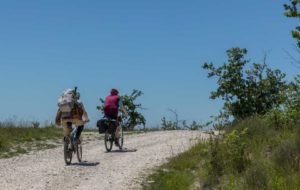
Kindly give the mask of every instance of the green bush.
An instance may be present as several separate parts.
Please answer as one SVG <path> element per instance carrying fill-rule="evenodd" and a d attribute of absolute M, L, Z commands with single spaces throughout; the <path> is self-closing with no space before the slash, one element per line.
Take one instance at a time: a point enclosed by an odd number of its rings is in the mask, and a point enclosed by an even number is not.
<path fill-rule="evenodd" d="M 226 135 L 225 135 L 223 143 L 224 143 L 224 158 L 226 167 L 233 172 L 236 172 L 240 173 L 244 171 L 246 167 L 246 166 L 249 162 L 246 151 L 248 144 L 246 137 L 245 137 L 247 133 L 248 128 L 246 128 L 241 131 L 235 130 L 234 130 L 230 133 Z"/>
<path fill-rule="evenodd" d="M 287 189 L 285 184 L 285 180 L 284 177 L 277 175 L 275 175 L 271 181 L 271 184 L 272 190 L 283 190 Z"/>
<path fill-rule="evenodd" d="M 300 167 L 300 147 L 296 140 L 294 139 L 290 139 L 292 140 L 288 140 L 278 147 L 275 151 L 273 155 L 274 162 L 275 162 L 277 166 L 278 166 L 286 171 L 299 171 Z"/>
<path fill-rule="evenodd" d="M 194 179 L 199 181 L 198 183 L 202 189 L 248 189 L 253 190 L 268 189 L 272 190 L 299 189 L 300 185 L 300 125 L 296 123 L 291 128 L 279 126 L 279 127 L 274 126 L 274 121 L 270 120 L 269 115 L 265 116 L 257 116 L 238 121 L 225 129 L 225 135 L 211 136 L 210 140 L 193 149 L 194 156 L 183 154 L 176 158 L 172 159 L 172 163 L 177 165 L 171 167 L 167 164 L 157 177 L 153 180 L 156 184 L 169 183 L 168 189 L 172 189 L 172 183 L 176 187 L 184 187 L 174 182 L 180 178 L 178 173 L 181 172 L 183 180 L 188 179 L 190 174 L 197 175 Z M 167 176 L 168 180 L 161 176 Z M 279 124 L 284 125 L 285 121 Z M 188 189 L 187 187 L 182 189 Z"/>
<path fill-rule="evenodd" d="M 215 176 L 217 178 L 223 174 L 224 169 L 224 165 L 223 160 L 224 162 L 223 155 L 221 149 L 222 149 L 220 144 L 219 141 L 220 141 L 218 138 L 214 139 L 211 137 L 210 136 L 209 144 L 209 148 L 210 158 L 208 166 L 209 174 L 209 181 L 217 181 L 211 179 L 211 176 Z"/>
<path fill-rule="evenodd" d="M 229 133 L 235 130 L 241 131 L 247 129 L 247 133 L 244 136 L 245 139 L 251 140 L 251 143 L 249 144 L 253 144 L 253 140 L 261 141 L 265 141 L 268 137 L 274 135 L 271 133 L 273 133 L 269 126 L 268 127 L 268 122 L 263 118 L 258 116 L 254 116 L 243 120 L 235 122 L 235 123 L 226 129 L 226 132 Z"/>
<path fill-rule="evenodd" d="M 285 112 L 284 111 L 279 109 L 275 109 L 267 113 L 264 117 L 267 122 L 270 128 L 271 127 L 272 127 L 277 130 L 285 128 L 288 124 L 288 119 Z"/>
<path fill-rule="evenodd" d="M 245 173 L 245 180 L 246 184 L 249 189 L 257 190 L 266 189 L 268 185 L 268 169 L 263 164 L 259 163 L 256 162 L 255 164 L 251 164 L 250 166 Z"/>
<path fill-rule="evenodd" d="M 2 139 L 0 137 L 0 152 L 3 151 L 5 151 L 7 149 L 6 145 Z"/>
<path fill-rule="evenodd" d="M 171 121 L 167 120 L 164 116 L 161 121 L 162 121 L 161 125 L 161 129 L 164 130 L 174 130 L 178 129 L 178 123 Z"/>
<path fill-rule="evenodd" d="M 250 161 L 247 156 L 248 142 L 246 137 L 247 133 L 247 128 L 240 130 L 233 130 L 229 133 L 225 134 L 223 138 L 218 137 L 216 138 L 210 138 L 208 146 L 209 154 L 209 158 L 205 167 L 207 171 L 208 175 L 206 176 L 203 188 L 207 188 L 209 189 L 214 186 L 218 184 L 224 175 L 229 174 L 237 175 L 243 172 L 246 168 L 249 165 Z"/>

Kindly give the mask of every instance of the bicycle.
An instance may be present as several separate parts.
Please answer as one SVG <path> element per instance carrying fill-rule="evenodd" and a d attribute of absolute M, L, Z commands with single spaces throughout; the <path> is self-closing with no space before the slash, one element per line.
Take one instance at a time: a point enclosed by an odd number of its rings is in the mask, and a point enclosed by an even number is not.
<path fill-rule="evenodd" d="M 124 142 L 124 139 L 123 126 L 125 126 L 125 124 L 123 120 L 119 116 L 118 120 L 106 118 L 99 120 L 99 124 L 97 124 L 99 128 L 99 133 L 104 133 L 104 142 L 107 152 L 109 152 L 112 150 L 113 144 L 114 142 L 118 142 L 116 143 L 119 149 L 122 150 Z M 119 131 L 119 136 L 120 136 L 117 140 L 115 136 L 116 134 L 116 132 L 117 128 Z"/>
<path fill-rule="evenodd" d="M 73 129 L 70 135 L 64 137 L 64 158 L 66 165 L 70 165 L 72 160 L 72 157 L 73 153 L 77 155 L 78 162 L 81 162 L 82 160 L 82 144 L 80 143 L 79 145 L 75 140 L 75 135 L 77 130 L 76 126 L 75 129 Z M 80 136 L 80 140 L 81 142 L 81 137 Z"/>

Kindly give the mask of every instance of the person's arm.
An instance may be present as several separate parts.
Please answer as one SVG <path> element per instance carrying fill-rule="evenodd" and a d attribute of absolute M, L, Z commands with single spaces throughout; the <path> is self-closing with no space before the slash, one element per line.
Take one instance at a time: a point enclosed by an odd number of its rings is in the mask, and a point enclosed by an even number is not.
<path fill-rule="evenodd" d="M 90 120 L 86 111 L 85 110 L 84 108 L 83 113 L 84 121 L 87 122 L 91 121 Z"/>
<path fill-rule="evenodd" d="M 86 111 L 82 103 L 81 105 L 83 112 L 83 119 L 85 122 L 89 122 L 90 120 Z"/>
<path fill-rule="evenodd" d="M 125 108 L 121 99 L 119 101 L 119 105 L 120 109 L 127 118 L 128 116 L 128 114 Z"/>
<path fill-rule="evenodd" d="M 123 105 L 121 108 L 120 108 L 122 112 L 123 112 L 126 117 L 128 117 L 128 114 L 125 108 L 124 107 Z"/>

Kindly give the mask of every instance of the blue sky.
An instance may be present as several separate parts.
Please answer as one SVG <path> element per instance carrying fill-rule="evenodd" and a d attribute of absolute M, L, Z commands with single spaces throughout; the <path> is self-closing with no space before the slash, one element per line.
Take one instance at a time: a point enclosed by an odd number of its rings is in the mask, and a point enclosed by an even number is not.
<path fill-rule="evenodd" d="M 157 126 L 163 116 L 172 117 L 168 109 L 176 109 L 181 119 L 194 120 L 202 122 L 208 121 L 211 115 L 216 115 L 223 104 L 220 100 L 214 101 L 209 99 L 210 92 L 216 88 L 216 80 L 206 79 L 207 73 L 200 68 L 204 62 L 213 62 L 218 65 L 223 64 L 226 60 L 225 50 L 236 46 L 248 48 L 251 61 L 260 62 L 265 52 L 268 54 L 268 63 L 271 67 L 282 69 L 290 79 L 298 73 L 299 69 L 293 66 L 285 51 L 294 53 L 295 42 L 290 35 L 290 30 L 298 24 L 298 20 L 288 19 L 283 16 L 283 4 L 289 1 L 254 0 L 250 1 L 230 0 L 226 1 L 194 0 L 187 1 L 167 0 L 158 0 L 148 1 L 144 0 L 88 1 L 20 1 L 0 1 L 0 84 L 1 88 L 0 99 L 0 119 L 4 120 L 15 115 L 20 119 L 29 120 L 49 121 L 53 120 L 57 108 L 56 101 L 63 89 L 78 86 L 81 93 L 81 97 L 94 124 L 95 120 L 100 117 L 100 113 L 96 109 L 100 97 L 105 97 L 112 87 L 119 89 L 121 93 L 129 93 L 134 89 L 141 89 L 145 94 L 139 100 L 146 109 L 144 113 L 148 122 L 148 126 Z"/>

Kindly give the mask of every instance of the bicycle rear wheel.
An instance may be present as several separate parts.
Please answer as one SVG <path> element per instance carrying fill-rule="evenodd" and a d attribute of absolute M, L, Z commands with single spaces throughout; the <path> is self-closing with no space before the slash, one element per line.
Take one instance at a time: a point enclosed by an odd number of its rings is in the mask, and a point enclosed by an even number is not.
<path fill-rule="evenodd" d="M 78 144 L 76 143 L 75 147 L 77 156 L 78 162 L 82 162 L 82 144 Z"/>
<path fill-rule="evenodd" d="M 70 150 L 70 145 L 71 141 L 70 137 L 66 136 L 64 139 L 64 158 L 66 165 L 70 165 L 72 160 L 72 152 L 73 152 L 71 148 Z"/>
<path fill-rule="evenodd" d="M 109 133 L 108 130 L 106 130 L 104 140 L 106 150 L 109 152 L 112 150 L 113 140 L 112 134 Z"/>
<path fill-rule="evenodd" d="M 120 132 L 119 145 L 119 149 L 122 149 L 123 148 L 124 140 L 124 136 L 122 127 L 120 128 Z"/>

